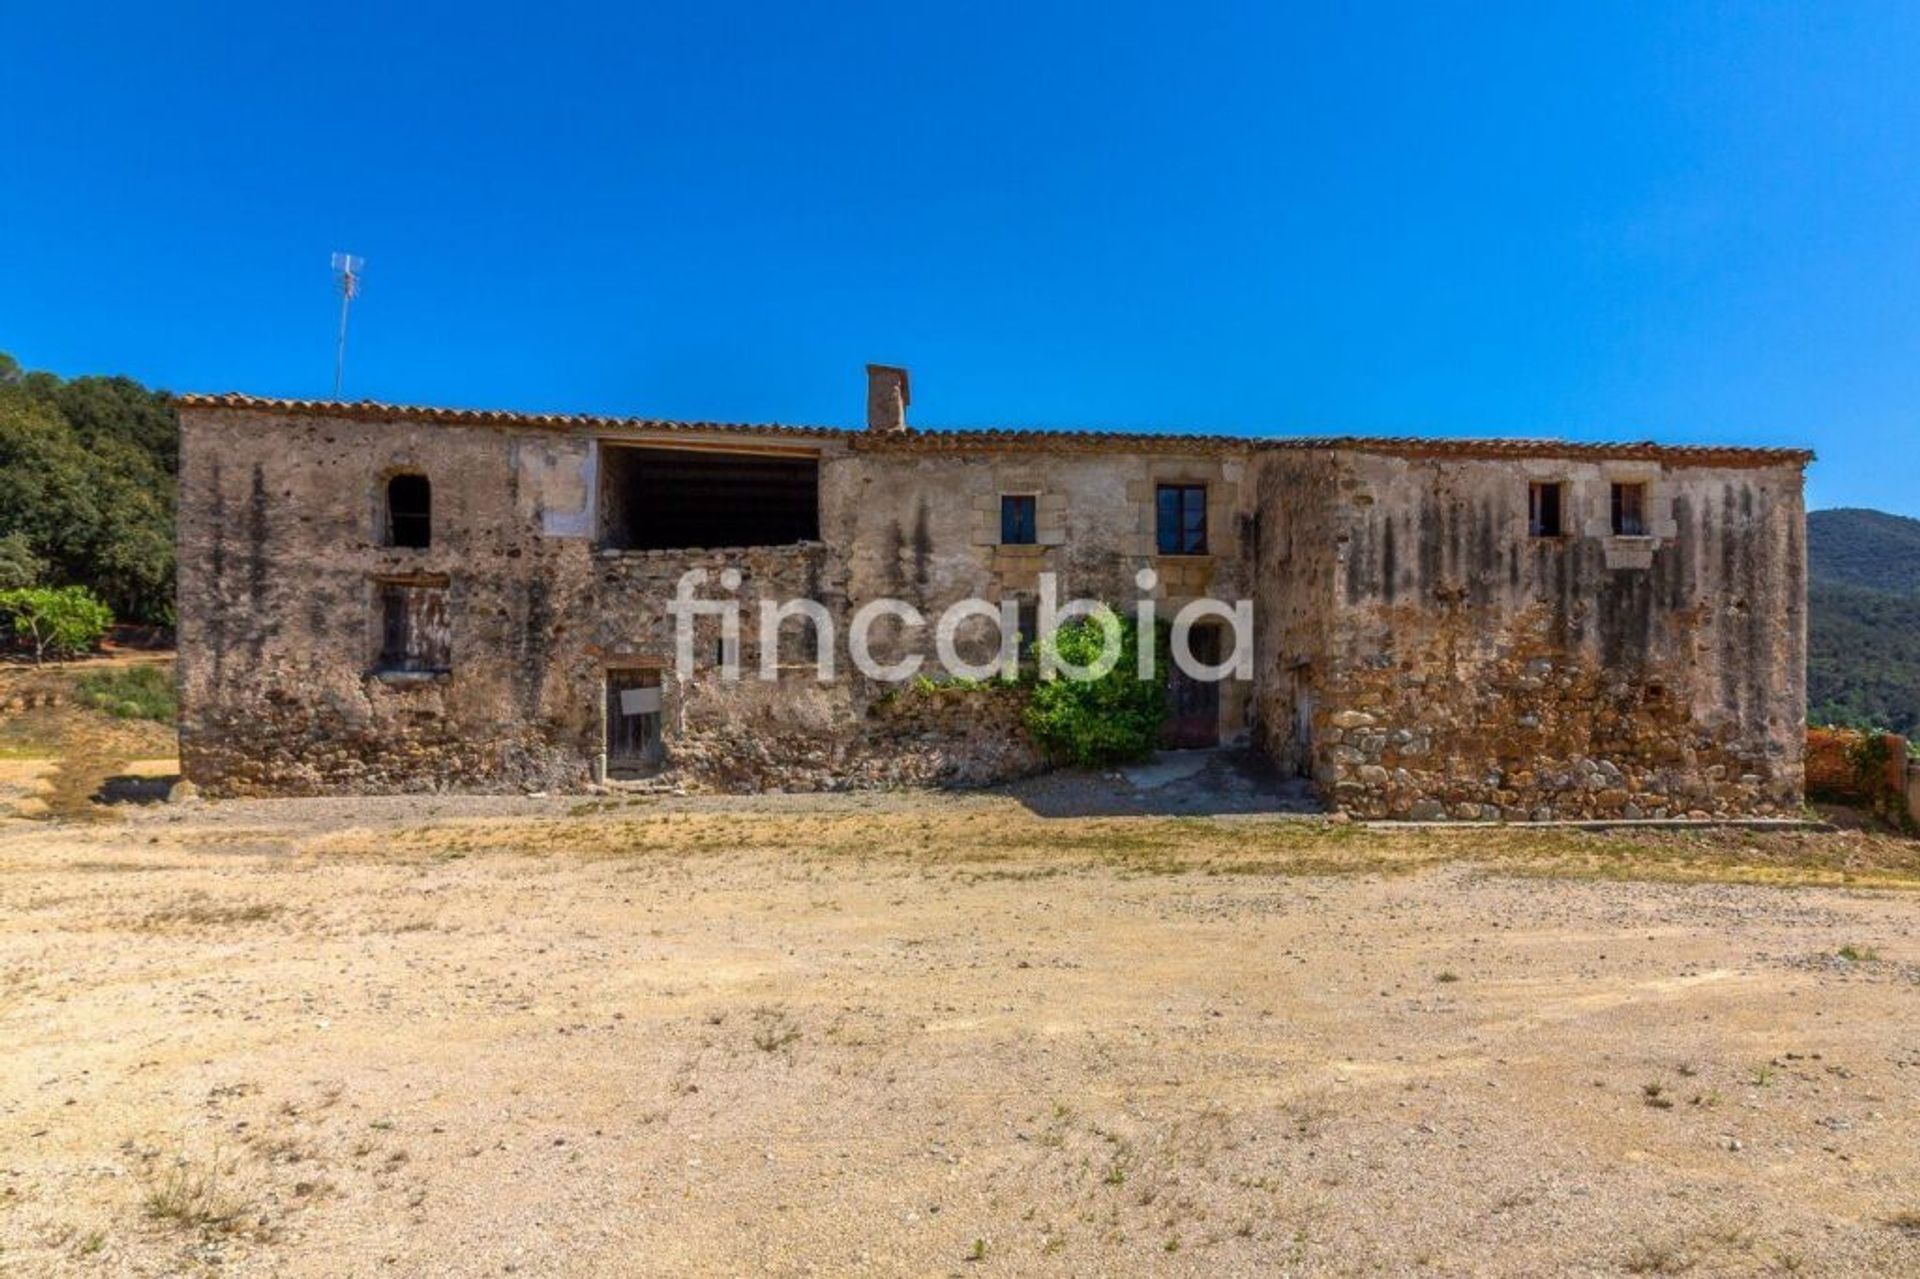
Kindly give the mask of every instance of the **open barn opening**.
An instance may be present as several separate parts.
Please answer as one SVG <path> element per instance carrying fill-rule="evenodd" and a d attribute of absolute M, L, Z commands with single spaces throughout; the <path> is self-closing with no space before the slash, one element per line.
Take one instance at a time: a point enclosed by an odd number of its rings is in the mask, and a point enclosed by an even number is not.
<path fill-rule="evenodd" d="M 608 547 L 639 550 L 783 545 L 819 539 L 818 457 L 628 446 L 603 444 L 601 454 L 601 542 Z"/>

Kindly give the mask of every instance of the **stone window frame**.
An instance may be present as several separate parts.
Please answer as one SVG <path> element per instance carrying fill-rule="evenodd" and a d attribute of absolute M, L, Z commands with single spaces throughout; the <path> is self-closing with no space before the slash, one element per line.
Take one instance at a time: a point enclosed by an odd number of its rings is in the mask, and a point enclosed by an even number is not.
<path fill-rule="evenodd" d="M 1127 483 L 1127 497 L 1136 510 L 1134 555 L 1147 560 L 1207 561 L 1233 557 L 1238 554 L 1236 514 L 1240 487 L 1245 477 L 1241 465 L 1232 459 L 1171 458 L 1148 459 L 1141 475 Z M 1156 491 L 1161 484 L 1203 485 L 1207 491 L 1208 551 L 1199 555 L 1164 556 L 1157 550 Z"/>
<path fill-rule="evenodd" d="M 1609 486 L 1609 515 L 1612 535 L 1616 537 L 1629 536 L 1638 537 L 1651 535 L 1649 513 L 1650 500 L 1649 485 L 1642 481 L 1630 480 L 1612 480 Z"/>
<path fill-rule="evenodd" d="M 1039 489 L 1022 490 L 1002 487 L 995 496 L 998 509 L 996 545 L 1006 547 L 1034 547 L 1043 545 L 1040 539 L 1040 507 L 1043 494 Z M 1023 542 L 1010 542 L 1005 540 L 1005 503 L 1010 498 L 1028 498 L 1034 502 L 1033 539 Z"/>
<path fill-rule="evenodd" d="M 1610 570 L 1650 570 L 1656 551 L 1679 534 L 1673 512 L 1674 484 L 1666 478 L 1664 467 L 1656 462 L 1612 462 L 1600 464 L 1589 499 L 1583 504 L 1586 515 L 1582 527 L 1586 535 L 1600 540 L 1606 566 Z M 1612 487 L 1617 484 L 1644 484 L 1643 534 L 1615 534 L 1612 523 Z"/>
<path fill-rule="evenodd" d="M 1029 464 L 997 464 L 990 470 L 990 491 L 979 494 L 975 501 L 974 545 L 989 549 L 996 555 L 1003 551 L 1008 555 L 1025 557 L 1043 555 L 1048 549 L 1066 544 L 1069 507 L 1067 493 L 1061 489 L 1048 487 L 1041 473 Z M 1035 542 L 1007 544 L 1001 541 L 1001 499 L 1008 496 L 1029 496 L 1035 499 Z"/>
<path fill-rule="evenodd" d="M 1203 480 L 1185 480 L 1156 477 L 1153 483 L 1152 500 L 1155 555 L 1160 558 L 1209 558 L 1214 555 L 1212 534 L 1217 522 L 1215 516 L 1216 496 L 1213 483 Z M 1167 550 L 1160 545 L 1163 531 L 1160 525 L 1160 500 L 1163 493 L 1170 490 L 1182 493 L 1179 517 L 1183 526 L 1175 530 L 1177 539 L 1184 542 L 1186 505 L 1184 495 L 1197 489 L 1201 495 L 1201 513 L 1200 546 L 1196 549 Z"/>
<path fill-rule="evenodd" d="M 1232 564 L 1241 553 L 1238 507 L 1242 485 L 1248 481 L 1243 463 L 1231 457 L 1178 456 L 1142 458 L 1143 465 L 1126 484 L 1126 496 L 1135 513 L 1135 527 L 1129 551 L 1138 567 L 1154 569 L 1158 579 L 1150 594 L 1172 608 L 1221 590 L 1222 586 L 1215 578 L 1222 565 Z M 1203 554 L 1163 555 L 1157 548 L 1157 488 L 1162 483 L 1204 485 L 1207 493 L 1208 550 Z"/>

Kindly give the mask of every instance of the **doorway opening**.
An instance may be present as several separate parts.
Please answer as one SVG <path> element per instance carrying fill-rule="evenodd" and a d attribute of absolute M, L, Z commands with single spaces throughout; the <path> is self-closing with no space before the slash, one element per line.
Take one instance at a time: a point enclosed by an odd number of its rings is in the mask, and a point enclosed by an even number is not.
<path fill-rule="evenodd" d="M 1196 679 L 1184 672 L 1170 658 L 1167 690 L 1168 712 L 1162 731 L 1162 746 L 1174 749 L 1210 748 L 1219 745 L 1220 685 L 1218 681 Z M 1195 664 L 1217 667 L 1221 659 L 1221 629 L 1217 624 L 1201 623 L 1192 627 L 1188 634 L 1188 647 Z"/>
<path fill-rule="evenodd" d="M 605 743 L 608 777 L 640 777 L 657 772 L 664 760 L 663 727 L 663 691 L 660 671 L 653 669 L 611 669 L 606 672 Z"/>

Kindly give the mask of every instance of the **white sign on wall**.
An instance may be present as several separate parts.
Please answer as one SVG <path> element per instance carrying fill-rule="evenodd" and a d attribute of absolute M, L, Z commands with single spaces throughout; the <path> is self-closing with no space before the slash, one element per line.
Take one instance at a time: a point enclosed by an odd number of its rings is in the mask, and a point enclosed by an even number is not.
<path fill-rule="evenodd" d="M 620 694 L 620 710 L 623 715 L 630 716 L 657 713 L 662 709 L 662 690 L 658 686 L 623 689 Z"/>

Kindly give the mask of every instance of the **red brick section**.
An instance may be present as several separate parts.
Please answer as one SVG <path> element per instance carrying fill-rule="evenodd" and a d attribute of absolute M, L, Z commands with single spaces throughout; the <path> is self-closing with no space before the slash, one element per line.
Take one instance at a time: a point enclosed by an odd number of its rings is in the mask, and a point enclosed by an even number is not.
<path fill-rule="evenodd" d="M 1907 795 L 1907 737 L 1898 737 L 1893 734 L 1877 734 L 1885 743 L 1885 776 L 1878 781 L 1861 777 L 1855 762 L 1855 750 L 1867 736 L 1852 728 L 1808 728 L 1807 733 L 1807 795 L 1813 798 L 1872 808 L 1885 795 Z"/>

